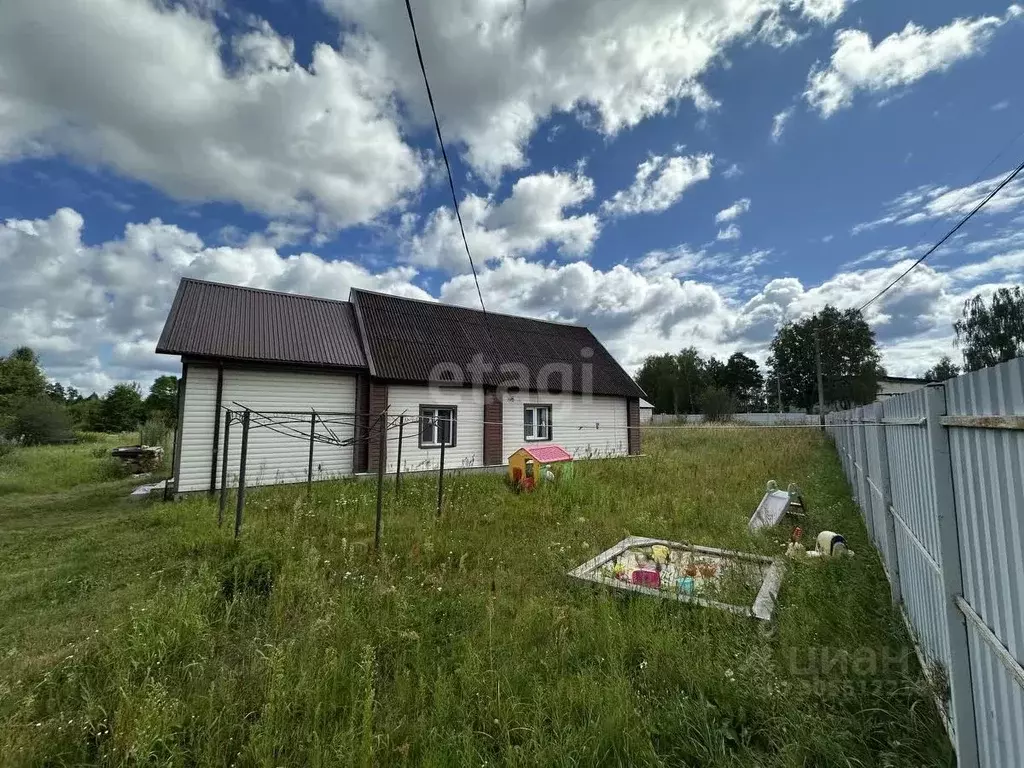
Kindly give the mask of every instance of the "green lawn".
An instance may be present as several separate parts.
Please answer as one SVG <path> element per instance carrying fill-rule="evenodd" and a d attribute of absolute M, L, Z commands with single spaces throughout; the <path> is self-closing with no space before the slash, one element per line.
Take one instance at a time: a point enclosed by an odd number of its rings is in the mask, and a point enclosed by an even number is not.
<path fill-rule="evenodd" d="M 435 519 L 435 479 L 407 480 L 400 498 L 387 486 L 383 553 L 372 553 L 374 483 L 319 483 L 309 501 L 300 487 L 251 491 L 241 542 L 216 525 L 216 504 L 205 496 L 171 504 L 126 500 L 130 482 L 81 471 L 82 483 L 46 483 L 64 464 L 101 462 L 93 444 L 0 457 L 0 761 L 5 765 L 343 766 L 348 765 L 900 766 L 951 766 L 954 759 L 857 514 L 833 449 L 816 430 L 691 430 L 645 434 L 646 458 L 580 462 L 573 486 L 515 496 L 495 474 L 448 478 L 444 515 Z M 751 540 L 745 523 L 769 479 L 800 482 L 810 507 L 807 537 L 826 527 L 845 533 L 857 555 L 853 560 L 791 564 L 771 627 L 713 610 L 624 595 L 570 581 L 564 572 L 632 533 L 779 555 L 788 532 Z"/>

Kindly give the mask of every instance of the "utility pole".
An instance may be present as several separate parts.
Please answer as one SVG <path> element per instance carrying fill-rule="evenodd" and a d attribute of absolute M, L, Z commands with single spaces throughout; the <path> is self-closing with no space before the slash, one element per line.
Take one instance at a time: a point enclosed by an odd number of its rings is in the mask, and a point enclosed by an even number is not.
<path fill-rule="evenodd" d="M 818 328 L 816 326 L 814 332 L 815 346 L 816 362 L 818 397 L 819 401 L 819 422 L 823 431 L 825 423 L 825 402 L 823 386 L 823 380 L 820 345 L 820 336 Z"/>
<path fill-rule="evenodd" d="M 783 410 L 781 394 L 781 375 L 780 371 L 776 371 L 777 394 L 778 398 L 778 412 L 781 414 Z"/>

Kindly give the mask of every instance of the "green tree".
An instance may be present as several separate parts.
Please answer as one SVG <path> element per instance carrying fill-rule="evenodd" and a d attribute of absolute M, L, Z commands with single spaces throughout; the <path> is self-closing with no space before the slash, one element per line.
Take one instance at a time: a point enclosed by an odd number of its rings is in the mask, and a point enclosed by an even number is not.
<path fill-rule="evenodd" d="M 768 361 L 773 384 L 776 375 L 781 374 L 782 403 L 804 408 L 808 413 L 812 412 L 818 401 L 815 355 L 815 332 L 820 329 L 821 360 L 826 404 L 845 408 L 872 402 L 877 394 L 877 382 L 882 370 L 873 332 L 857 310 L 840 311 L 829 305 L 811 318 L 781 326 L 772 342 Z"/>
<path fill-rule="evenodd" d="M 1011 289 L 1001 288 L 995 291 L 987 303 L 980 293 L 964 303 L 961 318 L 954 323 L 957 344 L 962 346 L 965 372 L 973 371 L 992 366 L 1024 355 L 1024 292 L 1019 285 Z"/>
<path fill-rule="evenodd" d="M 45 389 L 46 395 L 55 402 L 61 404 L 67 404 L 67 394 L 63 386 L 58 382 L 47 383 Z"/>
<path fill-rule="evenodd" d="M 647 356 L 636 377 L 637 382 L 644 391 L 648 400 L 654 407 L 656 413 L 673 413 L 675 408 L 674 397 L 678 371 L 675 356 L 668 354 Z"/>
<path fill-rule="evenodd" d="M 168 424 L 173 424 L 177 416 L 177 392 L 178 382 L 176 377 L 171 375 L 164 375 L 156 378 L 145 401 L 145 410 L 148 418 L 158 418 Z"/>
<path fill-rule="evenodd" d="M 64 405 L 46 397 L 37 397 L 20 401 L 7 421 L 4 431 L 6 437 L 19 441 L 25 445 L 36 445 L 71 441 L 73 437 L 70 418 Z"/>
<path fill-rule="evenodd" d="M 754 410 L 762 405 L 762 392 L 764 385 L 764 380 L 757 362 L 740 352 L 735 352 L 727 361 L 720 385 L 733 395 L 739 408 L 746 410 Z"/>
<path fill-rule="evenodd" d="M 14 409 L 21 401 L 43 397 L 46 391 L 46 379 L 40 367 L 37 355 L 29 347 L 21 347 L 14 350 L 5 358 L 0 358 L 0 418 L 10 417 Z"/>
<path fill-rule="evenodd" d="M 103 431 L 102 414 L 103 402 L 95 392 L 88 397 L 84 398 L 79 397 L 67 407 L 73 424 L 76 429 L 88 431 Z"/>
<path fill-rule="evenodd" d="M 135 381 L 130 384 L 116 384 L 103 399 L 100 411 L 101 430 L 107 432 L 118 432 L 131 431 L 137 429 L 144 415 L 144 408 L 140 386 Z"/>
<path fill-rule="evenodd" d="M 676 357 L 678 375 L 675 391 L 675 407 L 673 412 L 692 414 L 700 412 L 701 396 L 707 384 L 707 363 L 693 346 L 682 350 Z"/>
<path fill-rule="evenodd" d="M 932 382 L 941 382 L 955 377 L 959 375 L 960 371 L 959 367 L 953 363 L 951 359 L 948 355 L 944 355 L 936 365 L 932 368 L 927 370 L 924 375 L 925 381 Z"/>

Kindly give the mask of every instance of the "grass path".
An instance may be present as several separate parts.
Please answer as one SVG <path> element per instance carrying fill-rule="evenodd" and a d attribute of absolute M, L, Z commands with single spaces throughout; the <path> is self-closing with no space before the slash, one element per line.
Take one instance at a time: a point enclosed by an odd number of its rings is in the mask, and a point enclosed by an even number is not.
<path fill-rule="evenodd" d="M 215 505 L 204 496 L 172 504 L 127 501 L 125 483 L 99 481 L 56 493 L 0 497 L 0 744 L 5 765 L 317 765 L 942 766 L 954 763 L 942 730 L 831 447 L 815 430 L 723 431 L 709 429 L 644 435 L 648 458 L 581 463 L 573 486 L 516 497 L 493 475 L 460 476 L 447 482 L 444 517 L 434 519 L 435 485 L 428 479 L 408 481 L 400 498 L 387 491 L 383 554 L 372 554 L 373 483 L 320 483 L 309 501 L 300 489 L 262 489 L 251 494 L 241 543 L 216 526 Z M 618 595 L 568 581 L 564 572 L 631 533 L 778 554 L 786 533 L 751 539 L 744 528 L 768 478 L 800 482 L 810 505 L 807 534 L 827 527 L 845 533 L 858 557 L 842 562 L 793 565 L 788 571 L 773 628 L 706 609 Z"/>

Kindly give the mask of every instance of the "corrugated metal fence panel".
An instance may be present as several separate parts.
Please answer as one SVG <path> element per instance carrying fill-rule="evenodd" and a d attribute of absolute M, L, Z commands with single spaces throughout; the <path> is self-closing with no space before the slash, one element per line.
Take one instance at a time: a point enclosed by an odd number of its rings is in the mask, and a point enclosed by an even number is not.
<path fill-rule="evenodd" d="M 1024 659 L 1024 432 L 1009 430 L 950 427 L 949 434 L 961 547 L 965 598 L 1017 659 Z M 1017 360 L 962 376 L 947 383 L 947 408 L 949 415 L 1024 415 L 1024 359 Z"/>
<path fill-rule="evenodd" d="M 935 500 L 935 479 L 929 456 L 928 434 L 923 426 L 901 424 L 885 426 L 889 455 L 892 504 L 897 513 L 911 530 L 935 562 L 941 565 L 941 552 Z M 926 392 L 923 388 L 914 392 L 890 398 L 883 403 L 883 419 L 911 421 L 924 418 L 927 414 Z"/>
<path fill-rule="evenodd" d="M 968 623 L 972 677 L 979 744 L 980 765 L 986 768 L 1016 768 L 1024 762 L 1024 690 L 1010 674 L 972 624 Z"/>
<path fill-rule="evenodd" d="M 960 540 L 964 598 L 1018 664 L 1024 659 L 1024 454 L 1024 431 L 955 426 L 948 428 Z M 977 713 L 981 766 L 1019 766 L 1024 757 L 1024 690 L 976 626 L 968 622 L 974 700 Z M 1018 359 L 946 382 L 948 414 L 952 416 L 1024 415 L 1024 359 Z"/>

